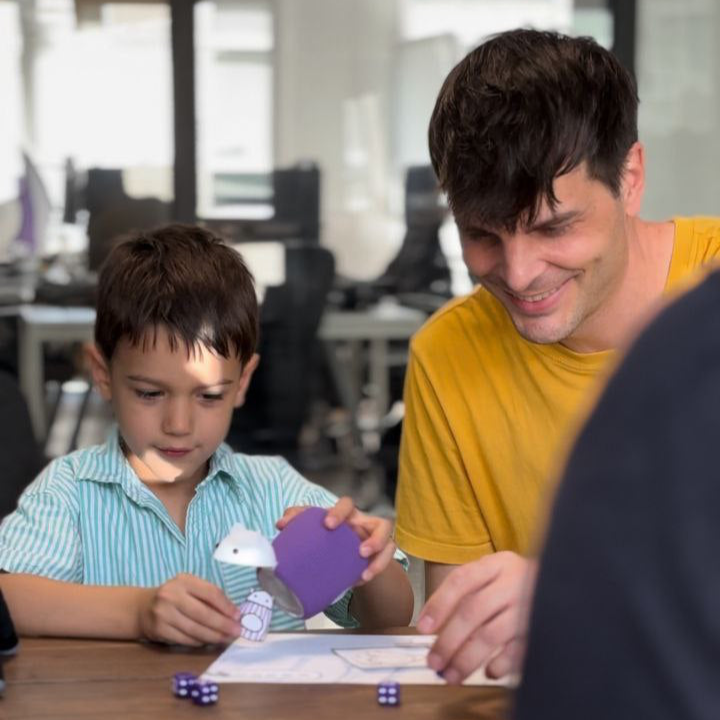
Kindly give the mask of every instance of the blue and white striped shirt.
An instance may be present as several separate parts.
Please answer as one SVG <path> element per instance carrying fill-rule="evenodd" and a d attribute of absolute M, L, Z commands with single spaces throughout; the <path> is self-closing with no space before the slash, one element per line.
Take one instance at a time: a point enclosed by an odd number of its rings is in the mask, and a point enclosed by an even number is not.
<path fill-rule="evenodd" d="M 212 457 L 207 477 L 200 483 L 188 507 L 184 535 L 173 520 L 160 500 L 138 479 L 119 447 L 117 432 L 104 444 L 84 449 L 55 460 L 24 490 L 16 510 L 0 524 L 0 567 L 8 572 L 33 574 L 64 581 L 105 586 L 158 586 L 181 573 L 189 573 L 217 584 L 234 603 L 240 604 L 257 584 L 256 569 L 220 563 L 211 558 L 215 546 L 237 522 L 272 539 L 278 533 L 274 525 L 288 507 L 298 505 L 332 506 L 338 498 L 323 488 L 306 480 L 281 458 L 234 454 L 227 445 L 221 445 Z M 325 611 L 332 620 L 348 628 L 358 624 L 348 613 L 349 593 Z M 274 630 L 294 630 L 304 628 L 303 621 L 276 609 L 270 628 Z"/>

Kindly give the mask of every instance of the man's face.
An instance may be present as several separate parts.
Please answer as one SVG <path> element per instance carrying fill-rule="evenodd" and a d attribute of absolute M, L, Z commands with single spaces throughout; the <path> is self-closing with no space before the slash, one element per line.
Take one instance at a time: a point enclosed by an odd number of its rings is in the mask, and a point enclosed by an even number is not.
<path fill-rule="evenodd" d="M 628 249 L 625 225 L 626 210 L 620 198 L 614 196 L 605 185 L 589 177 L 582 165 L 569 173 L 555 179 L 554 189 L 558 202 L 553 210 L 544 202 L 532 226 L 519 226 L 514 235 L 502 230 L 474 226 L 471 222 L 459 225 L 465 263 L 478 281 L 504 305 L 520 335 L 531 342 L 545 344 L 565 341 L 583 333 L 622 281 L 627 262 Z"/>
<path fill-rule="evenodd" d="M 189 355 L 181 341 L 173 351 L 166 329 L 158 327 L 155 345 L 150 335 L 145 345 L 132 346 L 126 339 L 118 343 L 111 362 L 105 366 L 107 382 L 98 384 L 103 395 L 112 403 L 129 462 L 142 481 L 149 482 L 197 482 L 205 476 L 208 460 L 225 438 L 234 408 L 242 403 L 254 362 L 243 372 L 240 361 L 234 356 L 223 358 L 199 343 Z"/>

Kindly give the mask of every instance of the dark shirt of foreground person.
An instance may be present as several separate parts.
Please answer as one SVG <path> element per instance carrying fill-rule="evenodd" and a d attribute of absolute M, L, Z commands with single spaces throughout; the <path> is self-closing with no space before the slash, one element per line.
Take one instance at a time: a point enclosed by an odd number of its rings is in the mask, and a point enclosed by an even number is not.
<path fill-rule="evenodd" d="M 559 490 L 544 553 L 535 597 L 523 682 L 517 696 L 515 720 L 611 720 L 651 718 L 655 720 L 716 720 L 720 715 L 720 276 L 717 272 L 659 316 L 636 343 L 611 382 L 576 444 Z"/>

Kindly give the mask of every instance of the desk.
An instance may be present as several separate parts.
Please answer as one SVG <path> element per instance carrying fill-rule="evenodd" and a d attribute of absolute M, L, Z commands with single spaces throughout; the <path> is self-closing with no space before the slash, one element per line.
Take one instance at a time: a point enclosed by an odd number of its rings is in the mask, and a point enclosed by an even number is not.
<path fill-rule="evenodd" d="M 341 389 L 342 398 L 352 410 L 356 409 L 358 396 L 338 364 L 334 345 L 345 342 L 358 344 L 366 340 L 369 344 L 369 380 L 378 388 L 378 402 L 381 413 L 387 411 L 389 400 L 388 360 L 388 345 L 391 340 L 408 340 L 426 319 L 425 312 L 391 304 L 382 304 L 364 311 L 326 311 L 321 323 L 317 336 L 333 346 L 329 355 L 336 381 Z M 20 385 L 27 402 L 36 437 L 42 444 L 47 434 L 45 407 L 44 375 L 42 345 L 49 341 L 80 342 L 93 340 L 95 312 L 92 308 L 37 305 L 22 305 L 19 310 L 19 375 Z"/>
<path fill-rule="evenodd" d="M 392 303 L 381 303 L 362 311 L 326 311 L 319 327 L 318 337 L 327 344 L 329 364 L 343 403 L 355 417 L 361 394 L 361 379 L 363 369 L 361 365 L 362 345 L 365 341 L 369 344 L 368 360 L 368 378 L 376 393 L 377 415 L 384 416 L 390 406 L 389 369 L 390 364 L 389 345 L 391 341 L 408 341 L 427 319 L 426 312 Z M 347 372 L 336 351 L 340 344 L 348 347 L 348 364 Z"/>
<path fill-rule="evenodd" d="M 390 709 L 376 705 L 374 686 L 225 684 L 220 686 L 220 698 L 217 706 L 202 708 L 172 696 L 171 676 L 178 671 L 202 672 L 218 654 L 217 650 L 178 650 L 138 643 L 55 639 L 23 639 L 17 656 L 5 664 L 6 689 L 4 698 L 0 700 L 0 716 L 5 720 L 40 718 L 47 720 L 68 720 L 72 718 L 154 720 L 210 717 L 237 720 L 345 720 L 376 718 L 386 720 L 415 719 L 455 720 L 470 718 L 497 720 L 506 717 L 509 704 L 509 691 L 498 688 L 431 686 L 405 686 L 402 690 L 402 706 Z"/>

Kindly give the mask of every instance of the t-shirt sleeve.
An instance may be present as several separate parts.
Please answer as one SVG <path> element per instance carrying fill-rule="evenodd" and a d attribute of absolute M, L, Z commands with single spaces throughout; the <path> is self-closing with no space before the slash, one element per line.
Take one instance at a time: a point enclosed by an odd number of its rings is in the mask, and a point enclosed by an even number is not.
<path fill-rule="evenodd" d="M 288 507 L 293 505 L 323 507 L 330 508 L 336 504 L 338 497 L 326 489 L 307 480 L 290 466 L 288 464 L 284 470 L 288 492 Z M 356 618 L 351 615 L 349 608 L 353 592 L 351 588 L 337 601 L 325 609 L 324 613 L 332 621 L 344 628 L 356 628 L 361 625 Z M 408 558 L 399 548 L 394 556 L 406 572 L 409 566 Z"/>
<path fill-rule="evenodd" d="M 494 550 L 456 439 L 449 424 L 442 402 L 416 353 L 411 351 L 404 391 L 405 413 L 400 449 L 397 500 L 396 536 L 399 545 L 408 553 L 430 561 L 453 564 L 459 564 L 473 560 Z"/>
<path fill-rule="evenodd" d="M 69 582 L 82 582 L 82 564 L 81 541 L 72 500 L 72 492 L 69 482 L 63 476 L 62 466 L 54 462 L 24 492 L 19 499 L 17 509 L 5 518 L 0 526 L 0 569 L 10 573 L 26 573 Z"/>

